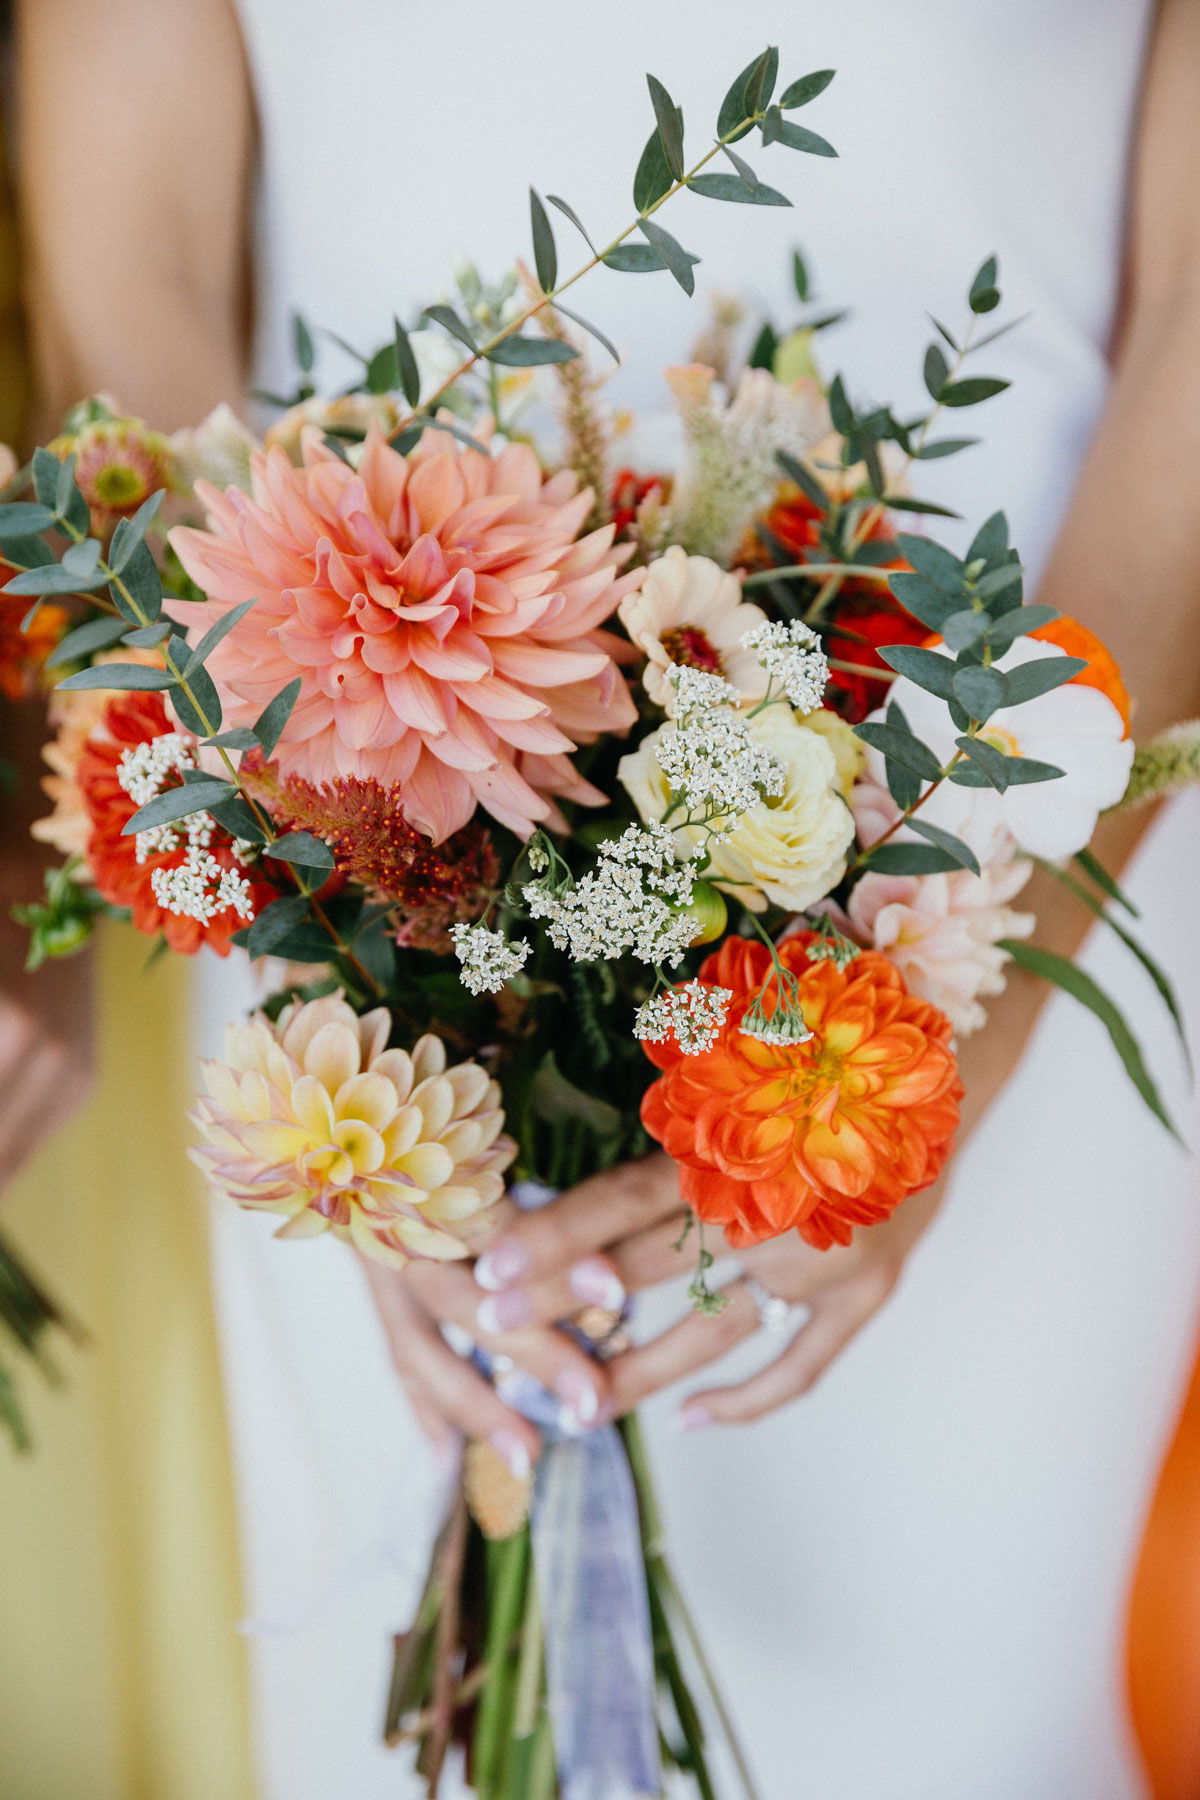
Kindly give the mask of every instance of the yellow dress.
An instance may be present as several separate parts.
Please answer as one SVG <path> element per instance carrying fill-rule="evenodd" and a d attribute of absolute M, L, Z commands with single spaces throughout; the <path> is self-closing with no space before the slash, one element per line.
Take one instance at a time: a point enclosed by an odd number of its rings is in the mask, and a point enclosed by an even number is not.
<path fill-rule="evenodd" d="M 219 1367 L 211 1313 L 204 1202 L 184 1153 L 193 1077 L 185 1047 L 187 966 L 167 958 L 144 973 L 149 943 L 125 927 L 102 932 L 98 959 L 100 1039 L 98 1080 L 91 1103 L 21 1176 L 3 1208 L 4 1226 L 36 1272 L 92 1334 L 89 1348 L 55 1347 L 66 1385 L 52 1391 L 23 1368 L 20 1389 L 36 1441 L 32 1456 L 21 1457 L 0 1442 L 0 1800 L 252 1800 L 234 1516 Z"/>

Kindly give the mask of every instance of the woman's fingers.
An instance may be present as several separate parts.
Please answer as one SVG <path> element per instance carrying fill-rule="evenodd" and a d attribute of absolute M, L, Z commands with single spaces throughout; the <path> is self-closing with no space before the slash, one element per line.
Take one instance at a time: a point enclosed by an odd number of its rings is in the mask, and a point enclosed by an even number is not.
<path fill-rule="evenodd" d="M 516 1286 L 526 1287 L 543 1278 L 570 1270 L 599 1250 L 670 1215 L 680 1208 L 676 1167 L 667 1156 L 657 1155 L 594 1176 L 541 1210 L 521 1215 L 492 1238 L 475 1266 L 475 1278 L 481 1288 L 494 1293 Z"/>
<path fill-rule="evenodd" d="M 540 1436 L 532 1424 L 504 1402 L 472 1366 L 455 1354 L 443 1340 L 435 1322 L 405 1285 L 403 1275 L 368 1261 L 364 1264 L 375 1301 L 387 1334 L 392 1359 L 405 1389 L 419 1405 L 419 1416 L 425 1429 L 432 1412 L 470 1438 L 487 1439 L 517 1475 L 526 1475 L 541 1452 Z"/>
<path fill-rule="evenodd" d="M 819 1378 L 884 1301 L 890 1288 L 875 1280 L 862 1279 L 829 1290 L 815 1299 L 809 1318 L 779 1357 L 741 1384 L 699 1392 L 691 1396 L 679 1410 L 679 1423 L 687 1430 L 714 1424 L 748 1423 L 807 1393 Z"/>
<path fill-rule="evenodd" d="M 611 1387 L 612 1404 L 618 1417 L 629 1411 L 652 1394 L 709 1364 L 759 1329 L 758 1311 L 744 1283 L 736 1281 L 723 1291 L 728 1302 L 720 1313 L 707 1315 L 691 1312 L 652 1341 L 614 1358 L 606 1365 Z"/>
<path fill-rule="evenodd" d="M 609 1253 L 619 1277 L 628 1291 L 635 1292 L 681 1275 L 694 1273 L 697 1251 L 696 1237 L 686 1210 L 678 1209 L 661 1223 L 634 1233 L 612 1246 Z M 705 1246 L 714 1257 L 725 1254 L 728 1248 L 718 1227 L 706 1227 Z"/>
<path fill-rule="evenodd" d="M 505 1356 L 536 1380 L 561 1402 L 565 1429 L 586 1429 L 608 1411 L 608 1383 L 605 1371 L 566 1334 L 548 1325 L 528 1324 L 521 1328 L 506 1328 L 500 1319 L 483 1313 L 483 1296 L 465 1265 L 415 1261 L 396 1277 L 435 1319 L 457 1325 L 495 1356 Z M 559 1317 L 578 1310 L 581 1301 L 567 1298 L 548 1316 Z"/>

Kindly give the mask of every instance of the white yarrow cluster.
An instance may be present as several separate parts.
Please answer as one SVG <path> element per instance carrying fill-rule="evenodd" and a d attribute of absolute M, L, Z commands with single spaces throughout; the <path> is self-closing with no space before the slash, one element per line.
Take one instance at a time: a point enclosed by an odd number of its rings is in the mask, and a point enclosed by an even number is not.
<path fill-rule="evenodd" d="M 644 1041 L 661 1042 L 672 1036 L 684 1055 L 700 1055 L 709 1050 L 716 1041 L 725 1022 L 732 991 L 692 981 L 651 996 L 638 1010 L 633 1029 L 634 1036 Z"/>
<path fill-rule="evenodd" d="M 778 1047 L 790 1047 L 810 1040 L 814 1034 L 801 1019 L 790 1013 L 781 1019 L 777 1016 L 768 1019 L 763 1014 L 748 1012 L 739 1027 L 740 1033 L 767 1045 Z"/>
<path fill-rule="evenodd" d="M 204 810 L 135 834 L 135 857 L 140 865 L 153 856 L 184 850 L 184 860 L 176 866 L 151 870 L 151 888 L 159 905 L 167 912 L 207 923 L 231 907 L 244 920 L 254 915 L 251 882 L 240 871 L 223 866 L 209 850 L 217 822 Z M 119 783 L 138 808 L 146 804 L 161 792 L 169 776 L 198 767 L 189 740 L 181 733 L 169 731 L 123 752 L 117 769 Z"/>
<path fill-rule="evenodd" d="M 655 746 L 655 756 L 674 794 L 679 796 L 691 816 L 698 814 L 706 821 L 721 820 L 726 828 L 715 835 L 726 836 L 730 826 L 765 796 L 780 796 L 784 790 L 784 771 L 775 757 L 754 739 L 748 719 L 734 709 L 735 693 L 719 676 L 673 664 L 666 673 L 673 698 L 674 725 L 663 730 Z"/>
<path fill-rule="evenodd" d="M 696 874 L 692 863 L 679 863 L 672 832 L 659 823 L 646 827 L 630 826 L 621 837 L 601 845 L 597 866 L 572 887 L 559 891 L 540 883 L 526 884 L 522 891 L 532 918 L 546 921 L 552 944 L 578 961 L 614 960 L 627 951 L 653 966 L 678 963 L 697 933 L 696 920 L 681 909 L 690 903 Z"/>
<path fill-rule="evenodd" d="M 460 981 L 475 996 L 497 992 L 522 968 L 531 951 L 530 943 L 522 940 L 510 942 L 500 933 L 491 930 L 482 924 L 459 924 L 451 926 L 449 934 L 461 965 Z"/>
<path fill-rule="evenodd" d="M 828 663 L 817 634 L 802 622 L 793 620 L 787 623 L 768 621 L 747 631 L 740 640 L 743 647 L 753 652 L 772 680 L 779 682 L 793 707 L 802 714 L 813 712 L 820 707 L 828 678 Z"/>

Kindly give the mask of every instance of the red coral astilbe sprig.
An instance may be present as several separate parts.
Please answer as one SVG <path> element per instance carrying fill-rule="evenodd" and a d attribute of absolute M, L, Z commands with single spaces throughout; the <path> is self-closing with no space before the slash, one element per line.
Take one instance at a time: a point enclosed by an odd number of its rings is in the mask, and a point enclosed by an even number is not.
<path fill-rule="evenodd" d="M 247 791 L 267 805 L 281 826 L 310 832 L 327 842 L 340 874 L 363 885 L 377 901 L 393 903 L 400 917 L 396 934 L 400 942 L 448 952 L 447 927 L 456 920 L 476 918 L 499 879 L 499 863 L 487 830 L 475 819 L 436 846 L 404 819 L 401 788 L 371 778 L 345 777 L 320 787 L 296 776 L 281 777 L 276 766 L 252 757 L 244 759 L 241 772 Z"/>

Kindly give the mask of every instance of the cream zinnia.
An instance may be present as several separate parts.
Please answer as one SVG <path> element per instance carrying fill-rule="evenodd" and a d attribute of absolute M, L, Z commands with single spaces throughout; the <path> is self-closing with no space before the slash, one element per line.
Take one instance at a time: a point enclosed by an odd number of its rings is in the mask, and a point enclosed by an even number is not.
<path fill-rule="evenodd" d="M 622 641 L 600 629 L 621 598 L 642 580 L 642 571 L 617 575 L 629 549 L 612 547 L 612 525 L 578 538 L 593 499 L 566 470 L 546 480 L 531 449 L 512 444 L 493 457 L 462 447 L 433 429 L 407 458 L 396 453 L 373 425 L 356 471 L 305 432 L 304 466 L 296 469 L 280 449 L 254 459 L 252 495 L 196 486 L 210 514 L 211 531 L 179 528 L 170 535 L 185 567 L 206 592 L 216 618 L 251 597 L 258 602 L 207 660 L 231 725 L 250 724 L 270 698 L 299 674 L 304 686 L 276 752 L 283 771 L 318 783 L 353 775 L 401 785 L 408 821 L 438 842 L 468 821 L 477 803 L 523 837 L 540 821 L 561 822 L 551 795 L 599 805 L 605 797 L 579 776 L 568 758 L 577 745 L 630 726 L 636 712 L 615 660 Z"/>
<path fill-rule="evenodd" d="M 411 1051 L 387 1048 L 391 1015 L 382 1007 L 359 1018 L 339 994 L 285 1007 L 274 1025 L 261 1013 L 245 1025 L 227 1027 L 224 1060 L 202 1064 L 206 1087 L 192 1116 L 207 1141 L 189 1152 L 214 1190 L 246 1208 L 285 1215 L 277 1236 L 309 1236 L 331 1229 L 376 1260 L 400 1266 L 412 1258 L 457 1259 L 469 1254 L 466 1239 L 504 1192 L 503 1172 L 516 1154 L 516 1143 L 501 1134 L 504 1118 L 498 1085 L 473 1061 L 447 1068 L 444 1044 L 435 1036 L 421 1037 Z"/>

